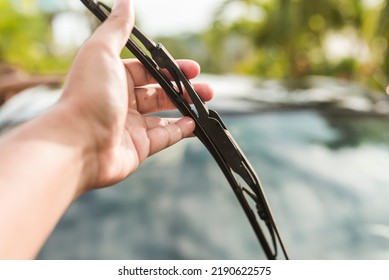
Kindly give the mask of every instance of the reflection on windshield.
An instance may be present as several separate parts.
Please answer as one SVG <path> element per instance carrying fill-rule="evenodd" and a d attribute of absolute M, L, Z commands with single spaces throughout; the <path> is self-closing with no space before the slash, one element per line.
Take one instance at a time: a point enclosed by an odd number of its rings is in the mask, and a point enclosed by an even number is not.
<path fill-rule="evenodd" d="M 384 118 L 366 118 L 332 117 L 308 110 L 225 116 L 227 125 L 249 158 L 260 177 L 289 254 L 295 259 L 389 259 L 389 186 L 389 173 L 386 168 L 389 160 L 388 121 Z M 42 259 L 200 259 L 255 259 L 264 257 L 253 232 L 226 181 L 211 157 L 196 139 L 190 139 L 147 160 L 140 170 L 116 188 L 91 193 L 83 197 L 71 207 L 40 254 Z"/>

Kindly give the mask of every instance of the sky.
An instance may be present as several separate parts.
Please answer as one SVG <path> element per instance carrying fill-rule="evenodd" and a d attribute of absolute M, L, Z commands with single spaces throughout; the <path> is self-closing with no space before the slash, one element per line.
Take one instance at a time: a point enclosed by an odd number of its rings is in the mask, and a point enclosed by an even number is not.
<path fill-rule="evenodd" d="M 144 31 L 145 32 L 151 35 L 165 35 L 178 34 L 187 31 L 198 31 L 204 28 L 211 22 L 214 11 L 224 0 L 168 0 L 164 1 L 158 0 L 135 0 L 134 4 L 135 4 L 136 15 L 138 16 L 139 23 Z"/>
<path fill-rule="evenodd" d="M 138 23 L 144 31 L 151 35 L 173 35 L 189 31 L 198 31 L 206 27 L 212 20 L 213 14 L 215 10 L 224 0 L 168 0 L 164 1 L 160 0 L 133 0 L 137 17 Z M 68 8 L 78 10 L 85 9 L 81 2 L 76 0 L 66 0 L 68 1 L 59 0 L 55 1 L 51 0 L 39 0 L 42 10 L 52 11 L 58 9 Z M 103 2 L 108 4 L 114 2 L 111 0 L 103 0 Z M 12 0 L 17 2 L 21 0 Z"/>
<path fill-rule="evenodd" d="M 175 35 L 186 32 L 200 31 L 208 26 L 212 21 L 215 10 L 224 0 L 168 0 L 164 1 L 158 0 L 133 0 L 134 2 L 136 15 L 139 27 L 149 36 L 154 37 L 158 35 Z M 66 47 L 79 46 L 90 34 L 89 24 L 86 19 L 81 13 L 64 12 L 55 18 L 53 23 L 54 37 L 57 44 L 62 47 Z M 80 1 L 72 0 L 65 1 L 61 0 L 56 1 L 48 0 L 39 0 L 41 5 L 41 10 L 52 11 L 60 9 L 79 11 L 86 8 L 82 5 Z M 106 0 L 105 3 L 113 2 Z M 77 30 L 76 34 L 73 30 Z"/>

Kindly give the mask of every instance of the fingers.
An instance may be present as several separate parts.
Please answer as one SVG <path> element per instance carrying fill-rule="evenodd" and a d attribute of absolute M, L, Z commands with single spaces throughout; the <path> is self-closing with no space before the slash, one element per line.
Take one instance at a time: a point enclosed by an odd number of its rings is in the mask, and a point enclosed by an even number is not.
<path fill-rule="evenodd" d="M 138 60 L 132 59 L 123 60 L 124 64 L 130 75 L 133 78 L 135 87 L 143 86 L 156 83 L 155 79 L 151 75 Z M 200 67 L 198 63 L 194 61 L 190 60 L 177 60 L 176 62 L 185 75 L 188 79 L 192 79 L 198 76 L 200 72 Z"/>
<path fill-rule="evenodd" d="M 131 31 L 134 25 L 135 16 L 134 12 L 133 1 L 131 0 L 115 0 L 113 9 L 107 20 L 95 31 L 91 39 L 92 41 L 97 42 L 113 51 L 114 55 L 119 55 L 124 46 L 128 39 Z"/>
<path fill-rule="evenodd" d="M 136 102 L 138 111 L 142 114 L 146 114 L 166 110 L 172 110 L 176 108 L 162 88 L 158 87 L 144 87 L 140 88 L 135 89 Z M 207 84 L 203 83 L 194 84 L 194 87 L 197 92 L 202 100 L 206 102 L 212 99 L 214 94 L 212 88 Z M 190 99 L 186 91 L 183 96 L 187 99 L 185 100 L 190 100 Z"/>
<path fill-rule="evenodd" d="M 148 128 L 147 134 L 150 141 L 150 151 L 149 155 L 152 155 L 174 144 L 187 137 L 191 136 L 195 128 L 195 124 L 193 120 L 187 117 L 179 119 L 163 119 L 156 117 L 148 117 L 146 120 L 146 124 Z"/>
<path fill-rule="evenodd" d="M 137 109 L 143 114 L 161 111 L 164 110 L 171 110 L 176 108 L 162 89 L 158 86 L 154 86 L 142 87 L 151 84 L 156 84 L 155 80 L 138 60 L 132 59 L 126 59 L 128 60 L 123 60 L 124 64 L 128 71 L 128 76 L 132 78 L 136 87 L 135 92 L 136 102 L 129 104 L 130 108 L 133 104 L 137 104 Z M 177 60 L 176 62 L 188 79 L 192 79 L 198 76 L 200 72 L 200 67 L 195 61 L 189 60 Z M 213 99 L 213 89 L 207 84 L 194 84 L 194 87 L 204 102 Z M 187 93 L 184 91 L 185 98 L 189 100 Z"/>

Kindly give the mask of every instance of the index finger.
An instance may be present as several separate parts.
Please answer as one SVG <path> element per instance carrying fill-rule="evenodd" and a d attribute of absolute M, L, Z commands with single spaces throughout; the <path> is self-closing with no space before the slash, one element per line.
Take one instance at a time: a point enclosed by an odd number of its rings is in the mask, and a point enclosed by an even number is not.
<path fill-rule="evenodd" d="M 133 80 L 135 87 L 145 86 L 151 84 L 156 84 L 157 82 L 144 66 L 143 67 L 142 63 L 135 59 L 125 59 L 123 61 L 126 68 Z M 176 60 L 179 67 L 188 79 L 192 79 L 198 76 L 200 72 L 200 67 L 198 63 L 192 60 Z M 171 79 L 173 78 L 168 74 L 166 75 Z"/>

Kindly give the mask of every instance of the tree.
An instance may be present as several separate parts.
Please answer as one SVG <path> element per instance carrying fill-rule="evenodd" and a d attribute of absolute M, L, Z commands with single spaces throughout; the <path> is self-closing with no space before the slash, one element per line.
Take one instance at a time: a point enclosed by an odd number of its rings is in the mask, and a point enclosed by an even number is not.
<path fill-rule="evenodd" d="M 12 4 L 12 1 L 0 0 L 0 9 L 2 12 L 0 19 L 0 61 L 18 66 L 27 70 L 34 72 L 46 72 L 51 71 L 62 72 L 66 70 L 70 62 L 70 56 L 57 56 L 52 49 L 51 16 L 53 15 L 37 12 L 23 12 L 16 10 L 16 6 Z"/>
<path fill-rule="evenodd" d="M 377 58 L 381 67 L 376 70 L 376 74 L 375 76 L 378 82 L 382 86 L 386 86 L 389 82 L 389 45 L 388 47 L 389 41 L 389 21 L 388 17 L 389 11 L 389 1 L 385 0 L 383 8 L 381 12 L 377 26 L 376 40 L 374 42 L 374 50 L 377 54 Z"/>
<path fill-rule="evenodd" d="M 351 78 L 365 77 L 368 68 L 380 66 L 375 65 L 374 52 L 370 51 L 371 59 L 368 67 L 359 58 L 354 52 L 339 61 L 332 61 L 327 52 L 328 37 L 333 33 L 341 32 L 350 34 L 358 38 L 359 42 L 367 45 L 371 48 L 376 38 L 375 29 L 377 25 L 387 25 L 388 4 L 382 12 L 382 18 L 379 24 L 376 19 L 381 7 L 367 8 L 362 0 L 272 0 L 226 0 L 216 14 L 213 27 L 209 34 L 215 34 L 216 40 L 211 41 L 211 52 L 218 49 L 215 45 L 223 46 L 230 36 L 239 36 L 239 40 L 244 43 L 239 52 L 247 51 L 240 60 L 234 61 L 231 67 L 238 71 L 267 77 L 288 78 L 300 81 L 302 77 L 313 74 L 338 75 Z M 239 6 L 243 7 L 240 16 L 230 20 L 225 16 L 232 7 Z M 220 52 L 228 48 L 219 48 L 218 58 L 224 57 Z M 254 11 L 258 11 L 256 17 L 247 16 Z M 389 28 L 385 28 L 387 33 Z"/>

